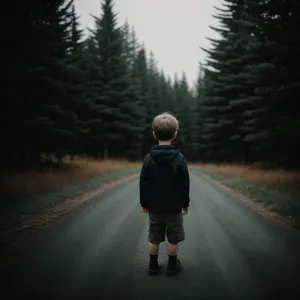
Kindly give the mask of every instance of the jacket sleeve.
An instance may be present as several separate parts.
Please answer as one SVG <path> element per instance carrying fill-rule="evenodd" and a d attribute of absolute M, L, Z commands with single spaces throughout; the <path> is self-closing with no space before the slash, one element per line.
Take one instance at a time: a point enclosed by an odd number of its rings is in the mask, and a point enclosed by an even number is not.
<path fill-rule="evenodd" d="M 184 209 L 185 208 L 189 207 L 190 199 L 190 195 L 189 197 L 190 191 L 190 180 L 189 173 L 186 161 L 184 157 L 184 155 L 180 165 L 181 181 L 181 192 L 183 204 Z"/>
<path fill-rule="evenodd" d="M 140 193 L 140 203 L 141 207 L 148 208 L 150 189 L 150 179 L 149 168 L 149 156 L 146 156 L 146 157 L 143 164 L 140 175 L 139 187 Z"/>

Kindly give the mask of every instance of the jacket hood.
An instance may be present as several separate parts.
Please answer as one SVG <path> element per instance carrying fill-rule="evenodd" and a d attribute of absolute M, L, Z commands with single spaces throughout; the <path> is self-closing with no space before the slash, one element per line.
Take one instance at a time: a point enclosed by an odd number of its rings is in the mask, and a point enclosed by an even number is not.
<path fill-rule="evenodd" d="M 151 148 L 150 153 L 151 156 L 154 161 L 159 164 L 171 164 L 176 156 L 178 155 L 180 151 L 179 150 L 175 145 L 156 145 Z"/>

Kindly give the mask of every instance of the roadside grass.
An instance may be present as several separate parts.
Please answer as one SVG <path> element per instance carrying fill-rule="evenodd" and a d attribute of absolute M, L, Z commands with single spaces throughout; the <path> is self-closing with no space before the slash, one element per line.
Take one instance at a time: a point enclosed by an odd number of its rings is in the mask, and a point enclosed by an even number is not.
<path fill-rule="evenodd" d="M 0 231 L 22 222 L 23 217 L 37 214 L 46 208 L 53 207 L 57 204 L 66 199 L 78 196 L 86 192 L 100 187 L 104 184 L 121 178 L 140 171 L 141 163 L 137 162 L 130 162 L 123 160 L 107 160 L 85 159 L 79 158 L 72 160 L 66 158 L 63 163 L 62 167 L 58 168 L 52 166 L 41 170 L 34 169 L 6 174 L 0 180 L 1 196 L 0 208 L 1 208 Z"/>
<path fill-rule="evenodd" d="M 215 180 L 220 182 L 232 188 L 257 202 L 270 206 L 271 209 L 281 215 L 294 218 L 297 223 L 297 227 L 300 227 L 300 171 L 288 171 L 280 169 L 267 170 L 254 165 L 233 165 L 225 164 L 221 165 L 213 164 L 193 164 L 193 167 L 199 168 L 203 173 L 208 175 Z"/>

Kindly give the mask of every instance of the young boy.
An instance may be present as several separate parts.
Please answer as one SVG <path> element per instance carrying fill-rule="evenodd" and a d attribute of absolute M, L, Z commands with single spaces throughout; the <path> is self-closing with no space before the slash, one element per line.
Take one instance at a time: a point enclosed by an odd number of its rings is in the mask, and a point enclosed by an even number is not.
<path fill-rule="evenodd" d="M 178 122 L 176 118 L 168 113 L 164 113 L 155 117 L 152 125 L 154 138 L 158 140 L 158 145 L 153 146 L 150 152 L 145 158 L 140 177 L 140 202 L 143 212 L 149 213 L 149 234 L 148 239 L 150 243 L 150 253 L 149 274 L 157 274 L 160 268 L 158 261 L 159 244 L 165 240 L 165 234 L 169 242 L 168 249 L 169 259 L 167 267 L 167 275 L 174 275 L 182 270 L 181 263 L 177 257 L 178 253 L 178 243 L 185 239 L 185 234 L 183 224 L 183 215 L 187 215 L 190 200 L 189 196 L 190 184 L 189 174 L 186 162 L 184 156 L 176 146 L 172 145 L 172 141 L 176 138 L 178 130 Z"/>

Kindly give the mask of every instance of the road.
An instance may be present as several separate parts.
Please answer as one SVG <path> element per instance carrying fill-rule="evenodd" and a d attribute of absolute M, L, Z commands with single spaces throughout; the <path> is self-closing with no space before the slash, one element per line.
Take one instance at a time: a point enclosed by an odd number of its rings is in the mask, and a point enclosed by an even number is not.
<path fill-rule="evenodd" d="M 180 247 L 180 258 L 185 270 L 174 277 L 168 277 L 165 273 L 168 256 L 166 243 L 162 244 L 159 258 L 163 267 L 160 274 L 153 276 L 147 275 L 148 257 L 147 230 L 147 215 L 141 213 L 139 205 L 138 184 L 137 180 L 118 187 L 67 216 L 55 227 L 46 232 L 12 261 L 1 262 L 1 289 L 2 299 L 43 299 L 119 299 L 145 300 L 150 299 L 187 299 L 191 300 L 200 299 L 297 299 L 296 294 L 300 292 L 299 268 L 300 262 L 300 246 L 299 239 L 274 226 L 252 211 L 239 201 L 230 197 L 195 173 L 191 173 L 191 205 L 189 215 L 185 216 L 186 240 Z"/>

